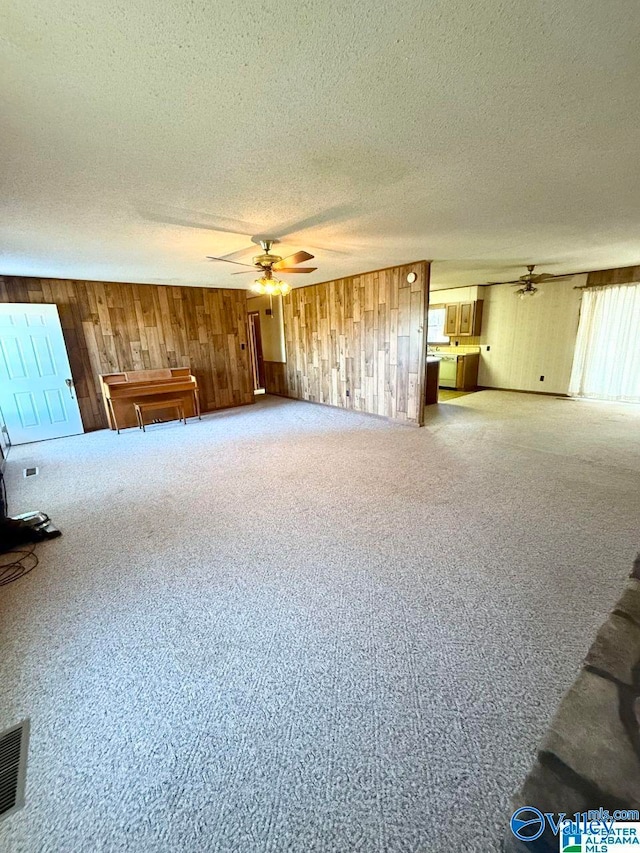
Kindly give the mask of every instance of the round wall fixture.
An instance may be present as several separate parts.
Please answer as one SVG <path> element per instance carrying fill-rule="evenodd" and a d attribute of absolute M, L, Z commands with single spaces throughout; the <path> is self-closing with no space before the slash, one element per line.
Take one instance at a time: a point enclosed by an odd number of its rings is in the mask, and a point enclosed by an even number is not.
<path fill-rule="evenodd" d="M 408 282 L 411 283 L 415 282 L 417 279 L 417 274 L 414 272 L 410 272 L 406 277 Z"/>

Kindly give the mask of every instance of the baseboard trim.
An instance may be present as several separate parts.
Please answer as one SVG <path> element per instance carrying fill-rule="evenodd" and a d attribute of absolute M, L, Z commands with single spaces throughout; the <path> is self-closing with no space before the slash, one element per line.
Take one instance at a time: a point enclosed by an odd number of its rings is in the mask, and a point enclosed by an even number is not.
<path fill-rule="evenodd" d="M 496 390 L 504 392 L 527 394 L 542 396 L 547 396 L 559 398 L 565 398 L 569 399 L 571 396 L 565 393 L 557 392 L 534 391 L 514 388 L 506 388 L 494 386 L 483 386 L 477 385 L 477 391 L 490 390 Z"/>
<path fill-rule="evenodd" d="M 400 426 L 417 427 L 419 428 L 424 425 L 410 420 L 402 420 L 358 409 L 339 406 L 333 404 L 280 394 L 266 390 L 266 396 L 275 396 L 284 399 L 332 409 L 350 414 L 362 415 Z"/>

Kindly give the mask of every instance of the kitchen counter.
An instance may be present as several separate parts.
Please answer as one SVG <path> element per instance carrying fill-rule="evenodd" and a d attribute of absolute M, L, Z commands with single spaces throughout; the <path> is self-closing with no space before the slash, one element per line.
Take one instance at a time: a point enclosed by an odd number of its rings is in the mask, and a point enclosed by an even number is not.
<path fill-rule="evenodd" d="M 462 347 L 448 347 L 444 349 L 432 350 L 427 352 L 427 363 L 431 360 L 440 360 L 440 370 L 439 383 L 440 387 L 469 391 L 477 390 L 477 382 L 479 366 L 479 348 L 469 348 L 471 352 L 458 352 Z"/>

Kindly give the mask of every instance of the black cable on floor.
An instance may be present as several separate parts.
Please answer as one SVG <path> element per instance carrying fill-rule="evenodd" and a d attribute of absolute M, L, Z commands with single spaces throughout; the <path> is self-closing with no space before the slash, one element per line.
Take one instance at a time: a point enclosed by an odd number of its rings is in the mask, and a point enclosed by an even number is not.
<path fill-rule="evenodd" d="M 0 586 L 8 584 L 31 572 L 38 564 L 38 557 L 34 554 L 35 544 L 29 549 L 17 549 L 0 556 Z"/>
<path fill-rule="evenodd" d="M 0 520 L 6 515 L 8 514 L 8 503 L 6 490 L 6 486 L 4 478 L 3 472 L 0 467 Z"/>

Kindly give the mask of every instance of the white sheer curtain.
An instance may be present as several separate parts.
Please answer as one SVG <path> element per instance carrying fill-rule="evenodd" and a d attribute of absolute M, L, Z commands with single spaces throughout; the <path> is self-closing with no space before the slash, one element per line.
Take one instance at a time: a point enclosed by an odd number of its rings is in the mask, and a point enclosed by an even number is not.
<path fill-rule="evenodd" d="M 583 291 L 580 318 L 569 391 L 571 395 L 610 400 L 640 402 L 640 284 L 596 288 L 588 288 Z"/>

